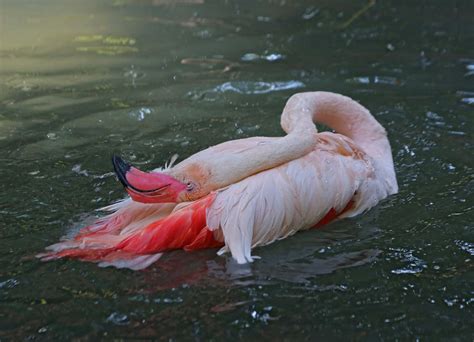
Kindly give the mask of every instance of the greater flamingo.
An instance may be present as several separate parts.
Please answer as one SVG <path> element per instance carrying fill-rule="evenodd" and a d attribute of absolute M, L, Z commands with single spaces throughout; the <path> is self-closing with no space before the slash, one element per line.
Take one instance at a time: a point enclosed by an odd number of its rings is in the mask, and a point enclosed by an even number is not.
<path fill-rule="evenodd" d="M 229 252 L 238 263 L 253 262 L 251 251 L 254 247 L 266 245 L 302 230 L 318 227 L 335 219 L 354 216 L 372 207 L 389 195 L 397 193 L 398 189 L 390 145 L 385 130 L 363 106 L 348 97 L 328 92 L 307 92 L 293 95 L 287 102 L 281 117 L 281 125 L 287 135 L 283 137 L 255 137 L 225 142 L 196 153 L 175 166 L 170 166 L 147 173 L 140 171 L 114 155 L 113 160 L 115 172 L 131 197 L 103 209 L 113 212 L 79 232 L 74 238 L 49 246 L 46 252 L 38 256 L 45 260 L 68 257 L 97 262 L 101 265 L 142 269 L 154 262 L 167 250 L 182 248 L 187 251 L 205 248 L 221 247 L 218 254 Z M 338 133 L 325 132 L 318 133 L 314 123 L 323 123 Z"/>

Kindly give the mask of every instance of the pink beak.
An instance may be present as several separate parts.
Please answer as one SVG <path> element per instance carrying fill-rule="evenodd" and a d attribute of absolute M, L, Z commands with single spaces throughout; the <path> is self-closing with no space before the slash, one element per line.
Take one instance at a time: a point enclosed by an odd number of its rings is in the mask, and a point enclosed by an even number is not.
<path fill-rule="evenodd" d="M 155 172 L 146 173 L 132 166 L 119 157 L 115 155 L 113 155 L 112 160 L 115 172 L 119 180 L 124 186 L 126 190 L 134 201 L 145 203 L 176 203 L 179 194 L 186 189 L 186 185 L 172 177 L 163 173 Z"/>

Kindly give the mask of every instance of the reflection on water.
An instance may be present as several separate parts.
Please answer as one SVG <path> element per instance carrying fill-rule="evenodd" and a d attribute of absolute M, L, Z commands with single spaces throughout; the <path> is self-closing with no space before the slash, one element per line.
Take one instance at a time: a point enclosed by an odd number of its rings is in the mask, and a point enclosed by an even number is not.
<path fill-rule="evenodd" d="M 0 2 L 0 173 L 2 177 L 0 199 L 0 339 L 144 338 L 149 339 L 306 339 L 315 335 L 322 339 L 468 339 L 472 336 L 473 178 L 473 116 L 474 95 L 473 4 L 469 1 L 417 3 L 359 1 L 221 2 L 202 0 L 166 1 L 161 0 L 53 1 L 7 1 Z M 237 265 L 228 256 L 216 257 L 215 250 L 169 253 L 144 272 L 110 269 L 73 261 L 39 263 L 32 255 L 99 214 L 93 210 L 122 198 L 125 194 L 112 175 L 109 155 L 119 153 L 146 169 L 161 166 L 177 152 L 180 160 L 208 146 L 232 139 L 258 135 L 280 136 L 279 116 L 287 97 L 296 91 L 327 90 L 348 94 L 368 106 L 389 132 L 401 191 L 361 217 L 334 223 L 324 229 L 305 232 L 255 251 L 261 259 L 250 265 Z"/>

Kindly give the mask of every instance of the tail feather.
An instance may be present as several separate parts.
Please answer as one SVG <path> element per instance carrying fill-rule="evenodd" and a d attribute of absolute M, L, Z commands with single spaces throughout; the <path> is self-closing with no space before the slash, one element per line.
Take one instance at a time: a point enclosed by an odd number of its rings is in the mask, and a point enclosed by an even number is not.
<path fill-rule="evenodd" d="M 215 236 L 213 231 L 211 231 L 206 225 L 206 229 L 202 229 L 192 242 L 182 248 L 186 251 L 190 251 L 207 248 L 219 248 L 223 246 L 223 242 L 216 240 Z"/>
<path fill-rule="evenodd" d="M 211 194 L 189 205 L 174 212 L 170 215 L 156 222 L 151 224 L 137 234 L 131 236 L 120 243 L 116 249 L 142 254 L 146 254 L 174 249 L 184 248 L 186 246 L 193 243 L 202 230 L 207 230 L 206 223 L 206 210 L 214 200 L 215 194 Z"/>
<path fill-rule="evenodd" d="M 122 210 L 122 215 L 127 215 L 126 208 L 121 209 L 105 220 L 101 220 L 98 224 L 99 228 L 85 228 L 73 239 L 60 242 L 47 248 L 47 252 L 37 255 L 44 261 L 62 258 L 75 258 L 85 261 L 100 262 L 100 266 L 114 266 L 120 268 L 141 269 L 146 267 L 158 259 L 164 251 L 183 248 L 189 250 L 221 246 L 223 244 L 215 239 L 212 232 L 206 227 L 206 210 L 214 200 L 216 194 L 211 194 L 199 200 L 185 206 L 181 206 L 167 215 L 145 225 L 130 230 L 124 222 L 129 220 L 118 213 Z M 148 222 L 144 218 L 141 223 Z M 164 210 L 155 207 L 154 210 Z"/>

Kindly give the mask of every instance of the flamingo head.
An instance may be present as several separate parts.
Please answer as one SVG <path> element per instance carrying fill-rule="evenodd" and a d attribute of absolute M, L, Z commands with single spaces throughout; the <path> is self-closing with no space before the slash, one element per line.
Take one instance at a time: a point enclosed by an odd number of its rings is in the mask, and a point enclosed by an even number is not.
<path fill-rule="evenodd" d="M 195 200 L 209 193 L 211 191 L 206 191 L 199 180 L 200 177 L 192 177 L 194 172 L 182 172 L 182 170 L 175 170 L 169 169 L 162 172 L 156 171 L 148 172 L 144 172 L 126 162 L 118 156 L 114 155 L 112 161 L 116 175 L 134 201 L 145 203 L 175 203 Z"/>

